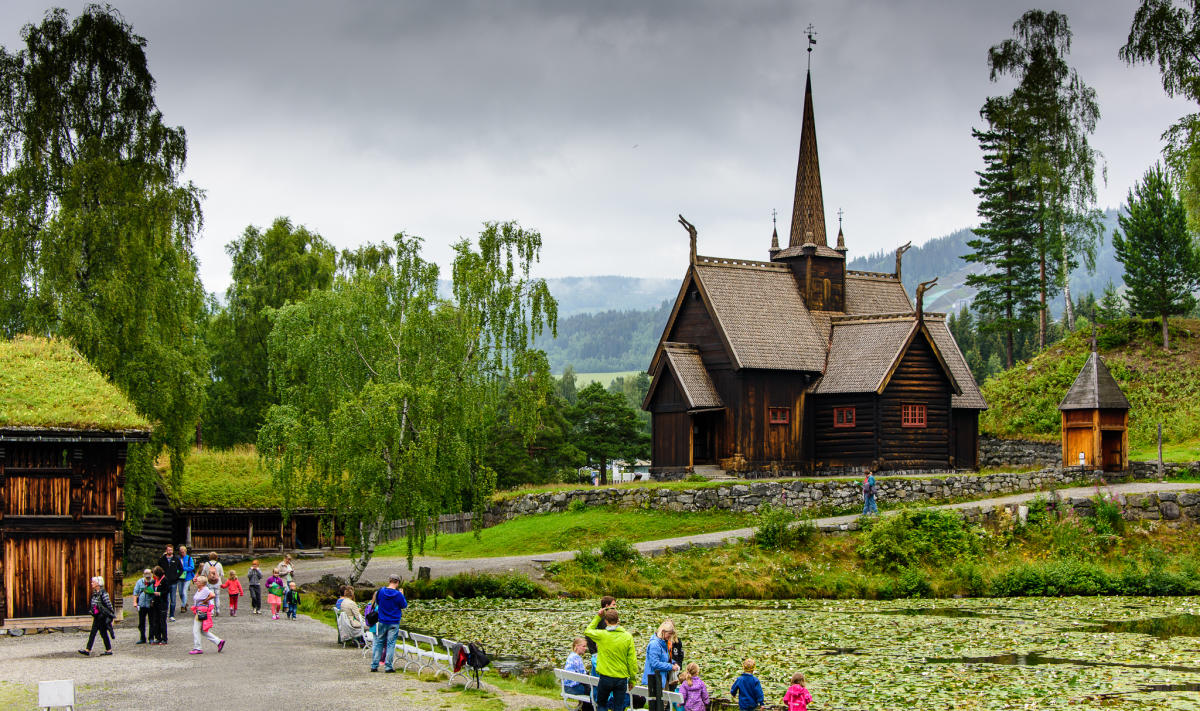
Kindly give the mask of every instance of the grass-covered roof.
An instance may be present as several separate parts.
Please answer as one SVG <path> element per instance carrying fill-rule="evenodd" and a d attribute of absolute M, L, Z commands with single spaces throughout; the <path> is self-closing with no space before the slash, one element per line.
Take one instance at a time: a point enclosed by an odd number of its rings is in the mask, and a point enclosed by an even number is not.
<path fill-rule="evenodd" d="M 13 340 L 0 342 L 0 428 L 32 428 L 114 432 L 123 431 L 149 431 L 150 423 L 138 413 L 128 398 L 67 343 L 60 340 L 26 336 L 20 336 Z"/>
<path fill-rule="evenodd" d="M 193 450 L 185 461 L 184 470 L 179 486 L 170 486 L 169 464 L 164 459 L 160 466 L 165 491 L 174 505 L 184 509 L 277 509 L 283 506 L 283 495 L 271 482 L 269 472 L 264 468 L 254 446 L 247 445 L 224 450 L 214 449 Z M 294 507 L 310 507 L 312 502 L 302 498 L 294 503 Z"/>

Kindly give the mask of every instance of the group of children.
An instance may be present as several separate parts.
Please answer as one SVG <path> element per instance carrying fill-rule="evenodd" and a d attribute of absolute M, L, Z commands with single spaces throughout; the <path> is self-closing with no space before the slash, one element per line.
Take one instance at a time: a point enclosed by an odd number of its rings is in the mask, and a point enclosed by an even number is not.
<path fill-rule="evenodd" d="M 647 648 L 646 669 L 643 674 L 643 684 L 647 677 L 661 672 L 664 686 L 679 693 L 683 704 L 675 704 L 675 711 L 706 711 L 711 703 L 708 689 L 700 675 L 699 665 L 694 661 L 683 667 L 683 650 L 672 622 L 668 619 L 660 627 L 656 637 Z M 609 630 L 621 630 L 611 626 L 617 622 L 618 615 L 614 614 L 616 601 L 611 595 L 601 598 L 601 613 L 585 633 L 588 637 L 575 637 L 564 670 L 580 674 L 588 674 L 588 669 L 583 656 L 591 650 L 591 674 L 597 675 L 598 649 L 588 642 L 592 638 L 596 638 L 592 628 L 600 628 L 610 614 Z M 742 711 L 751 711 L 762 708 L 765 702 L 761 683 L 754 674 L 755 663 L 752 658 L 743 661 L 743 672 L 733 683 L 730 693 Z M 792 677 L 791 683 L 782 700 L 788 711 L 806 711 L 813 695 L 807 690 L 804 674 L 797 671 Z M 590 696 L 587 685 L 577 682 L 564 682 L 563 692 L 579 696 Z M 634 650 L 626 648 L 629 665 L 634 663 Z M 592 704 L 580 703 L 581 711 L 591 711 Z M 598 701 L 605 702 L 608 692 L 601 690 Z M 659 643 L 658 651 L 651 653 L 655 641 Z M 640 697 L 632 697 L 634 702 L 641 701 Z M 631 699 L 625 694 L 625 704 Z M 602 676 L 601 687 L 606 682 Z M 626 639 L 630 636 L 622 631 Z"/>

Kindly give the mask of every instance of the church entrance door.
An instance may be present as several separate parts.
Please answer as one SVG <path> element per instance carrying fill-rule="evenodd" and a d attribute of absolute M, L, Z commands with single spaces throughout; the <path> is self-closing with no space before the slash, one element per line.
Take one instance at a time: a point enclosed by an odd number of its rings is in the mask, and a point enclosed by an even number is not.
<path fill-rule="evenodd" d="M 720 433 L 723 422 L 723 411 L 692 413 L 692 459 L 694 465 L 701 465 L 716 464 L 720 454 Z"/>

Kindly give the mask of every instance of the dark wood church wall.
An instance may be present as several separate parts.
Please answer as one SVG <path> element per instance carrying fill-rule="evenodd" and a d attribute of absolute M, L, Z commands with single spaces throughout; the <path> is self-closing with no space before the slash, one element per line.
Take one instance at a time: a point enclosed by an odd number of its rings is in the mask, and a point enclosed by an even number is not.
<path fill-rule="evenodd" d="M 805 302 L 810 310 L 823 311 L 845 311 L 845 261 L 836 258 L 815 257 L 796 257 L 786 260 L 791 268 L 801 294 L 805 295 Z"/>
<path fill-rule="evenodd" d="M 690 420 L 687 410 L 687 403 L 668 364 L 661 372 L 660 379 L 648 408 L 652 415 L 652 466 L 656 468 L 665 467 L 675 468 L 690 466 Z"/>
<path fill-rule="evenodd" d="M 775 462 L 785 465 L 799 465 L 804 458 L 803 443 L 806 378 L 796 372 L 753 370 L 742 370 L 731 379 L 729 394 L 721 393 L 732 415 L 728 429 L 730 437 L 726 457 L 738 451 L 752 464 L 766 465 Z M 771 408 L 787 408 L 789 421 L 785 424 L 771 424 L 770 419 Z"/>
<path fill-rule="evenodd" d="M 814 398 L 810 407 L 810 416 L 813 420 L 814 455 L 816 467 L 858 466 L 868 466 L 878 457 L 876 431 L 877 396 L 871 392 L 863 394 L 825 395 Z M 835 426 L 835 408 L 853 408 L 853 426 Z"/>
<path fill-rule="evenodd" d="M 684 296 L 684 300 L 667 341 L 690 344 L 696 346 L 700 351 L 703 362 L 710 371 L 716 369 L 727 369 L 732 367 L 728 354 L 720 337 L 719 333 L 698 292 L 697 288 L 693 283 Z"/>
<path fill-rule="evenodd" d="M 879 440 L 881 468 L 890 469 L 915 468 L 947 468 L 950 464 L 950 383 L 925 339 L 919 335 L 910 346 L 880 398 Z M 924 427 L 905 427 L 902 421 L 902 409 L 905 404 L 924 405 L 926 409 L 926 422 Z"/>
<path fill-rule="evenodd" d="M 978 423 L 979 411 L 972 409 L 952 409 L 953 441 L 952 445 L 955 459 L 953 463 L 955 468 L 964 469 L 978 469 Z"/>

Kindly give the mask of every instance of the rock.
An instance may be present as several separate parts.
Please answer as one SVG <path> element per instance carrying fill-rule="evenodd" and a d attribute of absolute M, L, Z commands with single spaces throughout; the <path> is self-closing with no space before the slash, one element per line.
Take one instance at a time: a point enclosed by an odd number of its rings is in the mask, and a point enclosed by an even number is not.
<path fill-rule="evenodd" d="M 1181 511 L 1179 505 L 1173 501 L 1163 501 L 1160 505 L 1161 514 L 1163 519 L 1172 521 L 1177 520 L 1181 517 Z"/>
<path fill-rule="evenodd" d="M 1195 506 L 1200 503 L 1200 493 L 1187 492 L 1185 493 L 1178 494 L 1177 501 L 1181 506 L 1186 507 Z"/>

